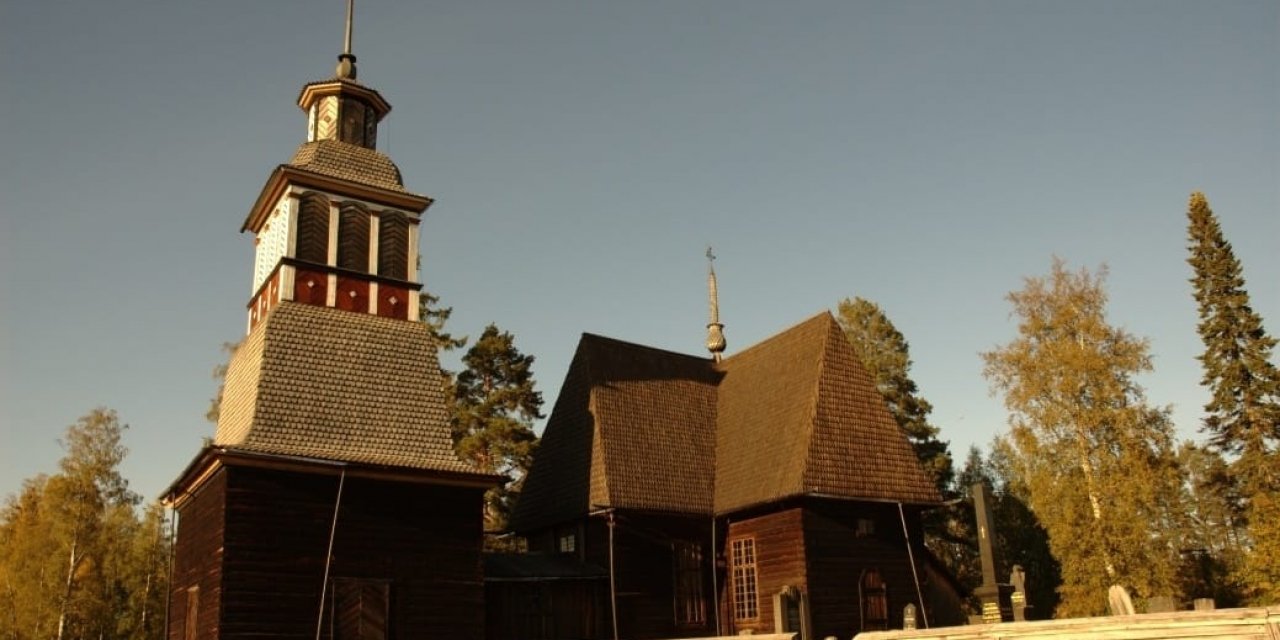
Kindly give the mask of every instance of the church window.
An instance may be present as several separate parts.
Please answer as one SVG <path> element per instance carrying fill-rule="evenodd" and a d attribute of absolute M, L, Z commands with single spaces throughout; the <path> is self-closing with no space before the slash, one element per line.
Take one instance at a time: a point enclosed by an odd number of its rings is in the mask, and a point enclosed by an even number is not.
<path fill-rule="evenodd" d="M 370 214 L 362 205 L 345 201 L 341 206 L 339 214 L 337 267 L 367 273 L 369 269 Z"/>
<path fill-rule="evenodd" d="M 329 200 L 321 194 L 310 192 L 299 197 L 299 212 L 297 224 L 295 257 L 300 260 L 318 264 L 326 264 L 328 259 L 329 223 Z"/>
<path fill-rule="evenodd" d="M 383 211 L 379 216 L 378 249 L 378 274 L 385 277 L 403 280 L 407 280 L 408 262 L 408 218 L 402 213 L 397 211 Z"/>
<path fill-rule="evenodd" d="M 572 531 L 567 531 L 559 534 L 557 541 L 557 550 L 561 553 L 574 553 L 577 548 L 577 539 L 576 532 Z"/>
<path fill-rule="evenodd" d="M 387 581 L 379 580 L 348 578 L 335 578 L 331 584 L 329 621 L 332 640 L 386 640 L 389 636 L 389 621 L 390 585 Z"/>
<path fill-rule="evenodd" d="M 755 539 L 749 537 L 731 540 L 731 550 L 734 620 L 754 620 L 759 617 L 758 606 L 757 571 Z"/>
<path fill-rule="evenodd" d="M 702 567 L 703 563 L 702 548 L 700 544 L 685 542 L 674 542 L 673 546 L 675 585 L 675 614 L 677 624 L 703 624 L 706 619 L 705 602 L 703 592 Z"/>

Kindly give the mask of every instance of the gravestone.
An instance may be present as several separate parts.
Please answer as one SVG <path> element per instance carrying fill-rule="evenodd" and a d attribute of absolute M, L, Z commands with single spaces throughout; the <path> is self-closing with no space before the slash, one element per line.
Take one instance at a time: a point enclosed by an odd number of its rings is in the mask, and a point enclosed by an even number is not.
<path fill-rule="evenodd" d="M 1176 611 L 1176 604 L 1173 598 L 1169 596 L 1154 596 L 1147 601 L 1147 613 L 1159 613 L 1172 612 Z"/>
<path fill-rule="evenodd" d="M 903 614 L 903 630 L 913 630 L 917 628 L 916 617 L 916 606 L 910 602 L 904 607 Z"/>
<path fill-rule="evenodd" d="M 1108 600 L 1110 611 L 1112 616 L 1130 615 L 1134 615 L 1135 612 L 1130 595 L 1125 588 L 1119 585 L 1112 585 L 1108 592 Z"/>

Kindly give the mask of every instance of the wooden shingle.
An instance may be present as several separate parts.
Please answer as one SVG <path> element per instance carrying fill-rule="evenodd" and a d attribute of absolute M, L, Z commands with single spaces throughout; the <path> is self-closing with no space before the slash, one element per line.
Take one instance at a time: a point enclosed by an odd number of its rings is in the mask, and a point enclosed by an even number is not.
<path fill-rule="evenodd" d="M 475 474 L 477 470 L 454 454 L 435 349 L 424 324 L 283 301 L 256 326 L 230 360 L 214 445 L 233 449 L 341 461 Z"/>
<path fill-rule="evenodd" d="M 331 177 L 374 186 L 393 191 L 405 192 L 400 171 L 388 156 L 375 150 L 336 140 L 322 139 L 303 144 L 297 149 L 288 166 Z"/>
<path fill-rule="evenodd" d="M 526 530 L 575 518 L 597 508 L 620 508 L 672 513 L 719 515 L 803 495 L 929 505 L 940 503 L 939 495 L 832 315 L 826 311 L 719 362 L 584 333 L 550 418 L 513 519 L 514 529 Z"/>

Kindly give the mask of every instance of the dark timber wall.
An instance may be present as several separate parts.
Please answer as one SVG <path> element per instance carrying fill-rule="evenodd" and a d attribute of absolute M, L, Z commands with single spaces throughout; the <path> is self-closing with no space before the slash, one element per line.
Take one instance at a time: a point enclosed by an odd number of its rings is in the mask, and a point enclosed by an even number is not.
<path fill-rule="evenodd" d="M 225 470 L 216 473 L 202 484 L 197 491 L 179 510 L 179 527 L 175 544 L 171 586 L 168 640 L 211 639 L 219 637 L 219 618 L 221 587 L 221 568 L 223 553 L 224 517 L 227 478 Z M 195 629 L 187 629 L 188 611 L 193 609 L 195 617 Z M 198 595 L 191 603 L 192 587 L 198 588 Z"/>
<path fill-rule="evenodd" d="M 809 591 L 805 556 L 806 552 L 801 509 L 793 508 L 787 510 L 729 523 L 728 540 L 721 552 L 728 560 L 729 572 L 732 576 L 732 557 L 730 544 L 735 538 L 754 537 L 757 566 L 758 618 L 750 621 L 734 620 L 732 602 L 728 603 L 727 609 L 730 620 L 722 628 L 738 633 L 749 630 L 755 633 L 774 633 L 773 596 L 789 585 L 805 592 Z M 731 584 L 725 593 L 730 601 L 734 595 Z"/>
<path fill-rule="evenodd" d="M 326 553 L 339 480 L 337 475 L 311 474 L 235 466 L 224 468 L 183 510 L 175 575 L 170 640 L 313 638 L 320 609 Z M 390 637 L 400 640 L 433 637 L 475 640 L 484 638 L 484 605 L 481 560 L 481 490 L 350 477 L 345 480 L 329 578 L 358 578 L 382 581 L 389 585 Z M 182 635 L 183 597 L 197 575 L 201 581 L 200 634 L 195 637 Z M 225 531 L 219 576 L 217 553 L 206 548 Z M 217 498 L 225 490 L 225 502 Z"/>
<path fill-rule="evenodd" d="M 809 570 L 810 603 L 815 639 L 830 636 L 849 637 L 863 630 L 858 580 L 865 570 L 878 570 L 886 586 L 888 605 L 888 623 L 891 628 L 901 628 L 903 607 L 917 600 L 911 568 L 896 505 L 815 502 L 807 506 L 804 517 L 805 541 L 811 559 Z M 918 518 L 908 512 L 908 522 L 918 563 L 923 559 Z M 870 520 L 874 528 L 870 534 L 858 532 L 859 518 Z"/>

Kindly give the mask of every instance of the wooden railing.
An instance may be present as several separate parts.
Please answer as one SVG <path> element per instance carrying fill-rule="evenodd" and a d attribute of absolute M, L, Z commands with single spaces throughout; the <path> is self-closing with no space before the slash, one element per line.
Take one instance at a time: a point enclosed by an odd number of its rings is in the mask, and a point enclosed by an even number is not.
<path fill-rule="evenodd" d="M 1111 640 L 1195 639 L 1238 640 L 1280 640 L 1280 605 L 1267 607 L 1191 611 L 1027 622 L 985 624 L 928 629 L 860 633 L 854 637 L 858 640 L 1084 640 L 1088 639 Z"/>

